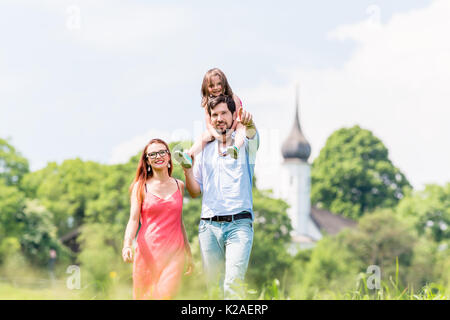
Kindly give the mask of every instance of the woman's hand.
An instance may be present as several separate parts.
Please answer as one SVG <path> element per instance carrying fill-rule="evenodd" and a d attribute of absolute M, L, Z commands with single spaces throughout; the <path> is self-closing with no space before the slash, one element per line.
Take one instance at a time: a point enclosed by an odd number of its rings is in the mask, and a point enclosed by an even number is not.
<path fill-rule="evenodd" d="M 124 262 L 129 263 L 133 262 L 133 255 L 132 248 L 130 247 L 124 247 L 122 250 L 122 257 L 124 261 Z"/>
<path fill-rule="evenodd" d="M 186 276 L 191 275 L 194 269 L 194 265 L 192 255 L 190 252 L 187 252 L 187 269 L 185 273 Z"/>

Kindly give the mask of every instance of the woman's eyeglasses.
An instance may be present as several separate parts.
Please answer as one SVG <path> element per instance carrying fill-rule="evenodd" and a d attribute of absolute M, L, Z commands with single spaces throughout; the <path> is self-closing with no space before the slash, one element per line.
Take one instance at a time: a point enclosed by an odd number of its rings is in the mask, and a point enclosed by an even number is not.
<path fill-rule="evenodd" d="M 155 152 L 147 153 L 147 158 L 154 159 L 156 158 L 159 153 L 160 157 L 163 157 L 168 154 L 168 150 L 161 150 L 157 152 Z"/>

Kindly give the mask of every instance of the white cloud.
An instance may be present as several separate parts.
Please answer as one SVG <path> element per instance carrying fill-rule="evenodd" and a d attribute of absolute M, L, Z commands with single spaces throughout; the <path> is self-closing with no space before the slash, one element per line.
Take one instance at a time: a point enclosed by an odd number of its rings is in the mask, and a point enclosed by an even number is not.
<path fill-rule="evenodd" d="M 248 89 L 246 98 L 249 105 L 257 105 L 254 110 L 265 110 L 258 115 L 261 126 L 280 129 L 282 138 L 277 145 L 271 144 L 270 150 L 279 150 L 292 125 L 294 108 L 294 88 L 296 81 L 301 83 L 301 105 L 300 110 L 301 124 L 305 135 L 312 145 L 312 160 L 316 157 L 331 132 L 342 127 L 357 124 L 370 130 L 383 141 L 390 151 L 390 160 L 404 172 L 415 187 L 420 188 L 426 183 L 444 183 L 450 181 L 448 166 L 450 162 L 450 149 L 447 142 L 450 137 L 449 112 L 450 94 L 448 87 L 450 79 L 450 42 L 446 41 L 446 34 L 450 27 L 450 1 L 438 0 L 426 8 L 394 15 L 385 25 L 372 17 L 359 23 L 338 27 L 329 34 L 330 38 L 340 41 L 355 41 L 357 46 L 349 60 L 340 68 L 313 70 L 298 69 L 282 70 L 290 81 L 287 85 L 281 86 L 265 83 L 255 88 Z M 264 167 L 257 165 L 256 170 L 261 188 L 276 185 L 277 174 L 269 175 Z M 259 156 L 268 156 L 261 151 Z"/>

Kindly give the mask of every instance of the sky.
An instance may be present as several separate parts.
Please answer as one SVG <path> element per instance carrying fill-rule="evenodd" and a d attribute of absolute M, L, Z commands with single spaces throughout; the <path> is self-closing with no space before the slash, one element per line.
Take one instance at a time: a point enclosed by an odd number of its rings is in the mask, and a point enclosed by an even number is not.
<path fill-rule="evenodd" d="M 202 79 L 208 69 L 218 67 L 224 71 L 233 90 L 242 99 L 245 109 L 252 113 L 261 137 L 255 170 L 259 188 L 273 188 L 278 182 L 278 174 L 282 159 L 280 148 L 293 124 L 296 84 L 300 89 L 300 121 L 304 135 L 312 146 L 311 164 L 332 132 L 340 128 L 358 125 L 373 132 L 388 148 L 390 161 L 401 170 L 417 190 L 429 183 L 443 184 L 450 181 L 449 121 L 450 117 L 450 42 L 446 40 L 450 29 L 450 0 L 367 1 L 363 0 L 327 1 L 230 1 L 221 3 L 209 1 L 1 0 L 0 8 L 0 137 L 5 138 L 30 161 L 31 170 L 38 170 L 51 161 L 59 162 L 77 157 L 107 164 L 122 163 L 141 150 L 151 138 L 159 137 L 169 141 L 197 138 L 205 127 L 200 92 Z"/>

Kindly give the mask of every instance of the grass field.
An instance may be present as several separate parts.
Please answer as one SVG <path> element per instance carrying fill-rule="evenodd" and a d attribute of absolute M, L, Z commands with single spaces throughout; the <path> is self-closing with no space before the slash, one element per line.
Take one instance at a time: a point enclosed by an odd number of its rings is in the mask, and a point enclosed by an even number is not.
<path fill-rule="evenodd" d="M 127 300 L 132 299 L 132 287 L 120 284 L 111 287 L 107 293 L 103 292 L 94 292 L 88 288 L 69 290 L 63 281 L 58 281 L 47 287 L 40 287 L 35 285 L 35 287 L 24 287 L 23 284 L 17 285 L 10 283 L 0 282 L 0 300 L 107 300 Z M 311 298 L 315 300 L 450 300 L 449 291 L 437 284 L 429 284 L 417 291 L 408 288 L 404 289 L 395 289 L 395 283 L 390 284 L 384 283 L 379 290 L 369 290 L 364 282 L 357 290 L 342 293 L 340 292 L 324 291 L 318 292 Z M 256 292 L 256 290 L 249 290 L 248 295 L 241 298 L 255 300 L 296 300 L 303 299 L 302 295 L 294 292 L 292 296 L 285 294 L 283 290 L 279 287 L 279 282 L 274 280 L 273 284 L 266 287 L 260 292 Z M 179 295 L 175 299 L 184 299 L 201 300 L 206 299 L 205 292 L 195 292 L 182 289 Z"/>

